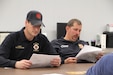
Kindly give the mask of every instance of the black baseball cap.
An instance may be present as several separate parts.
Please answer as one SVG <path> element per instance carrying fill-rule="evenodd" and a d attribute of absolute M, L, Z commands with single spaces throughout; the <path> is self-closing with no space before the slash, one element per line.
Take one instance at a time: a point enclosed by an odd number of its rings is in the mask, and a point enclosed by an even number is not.
<path fill-rule="evenodd" d="M 31 22 L 31 24 L 35 26 L 39 25 L 43 25 L 45 28 L 45 26 L 42 21 L 42 14 L 38 11 L 33 10 L 29 12 L 28 13 L 26 19 L 27 20 L 30 22 Z"/>

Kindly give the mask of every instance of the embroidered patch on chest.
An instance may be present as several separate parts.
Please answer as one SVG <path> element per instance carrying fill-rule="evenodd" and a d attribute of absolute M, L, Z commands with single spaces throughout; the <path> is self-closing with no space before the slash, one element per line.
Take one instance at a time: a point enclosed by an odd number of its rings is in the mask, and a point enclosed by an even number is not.
<path fill-rule="evenodd" d="M 69 47 L 69 45 L 61 45 L 61 48 L 65 48 Z"/>

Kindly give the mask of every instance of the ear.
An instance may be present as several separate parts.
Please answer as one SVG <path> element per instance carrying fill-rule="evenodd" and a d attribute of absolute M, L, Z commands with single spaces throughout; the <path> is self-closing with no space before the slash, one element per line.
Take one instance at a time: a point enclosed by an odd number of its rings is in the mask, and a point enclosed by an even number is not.
<path fill-rule="evenodd" d="M 25 21 L 25 26 L 28 25 L 29 22 L 26 20 Z"/>
<path fill-rule="evenodd" d="M 69 30 L 70 27 L 68 26 L 67 25 L 65 29 L 67 30 L 65 31 Z"/>
<path fill-rule="evenodd" d="M 25 24 L 29 23 L 27 22 L 29 21 L 25 20 Z"/>

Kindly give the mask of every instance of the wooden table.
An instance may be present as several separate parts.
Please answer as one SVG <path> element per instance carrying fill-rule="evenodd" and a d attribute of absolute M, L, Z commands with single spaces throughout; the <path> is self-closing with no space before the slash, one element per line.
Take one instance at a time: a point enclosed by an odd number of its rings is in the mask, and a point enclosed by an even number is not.
<path fill-rule="evenodd" d="M 78 63 L 80 64 L 76 63 L 78 64 L 64 64 L 59 67 L 51 68 L 42 68 L 28 69 L 24 70 L 18 69 L 8 69 L 0 68 L 0 75 L 42 75 L 47 74 L 56 75 L 54 73 L 65 75 L 85 75 L 85 73 L 88 69 L 90 67 L 95 64 L 91 63 Z"/>

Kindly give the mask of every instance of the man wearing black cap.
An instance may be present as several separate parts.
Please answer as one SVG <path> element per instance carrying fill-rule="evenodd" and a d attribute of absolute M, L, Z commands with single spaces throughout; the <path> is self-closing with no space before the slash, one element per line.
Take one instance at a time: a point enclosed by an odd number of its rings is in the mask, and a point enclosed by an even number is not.
<path fill-rule="evenodd" d="M 31 67 L 32 64 L 31 60 L 30 62 L 29 60 L 33 53 L 42 54 L 47 54 L 51 55 L 56 54 L 55 50 L 53 48 L 47 38 L 48 37 L 46 37 L 42 34 L 40 34 L 40 32 L 41 26 L 45 26 L 42 21 L 42 14 L 40 12 L 36 11 L 32 10 L 34 11 L 30 11 L 27 15 L 25 23 L 25 27 L 22 30 L 12 33 L 6 37 L 4 41 L 2 43 L 0 47 L 0 67 L 12 67 L 22 69 L 26 69 Z M 52 65 L 55 66 L 60 66 L 60 65 L 61 60 L 59 56 L 58 58 L 54 58 L 51 62 Z"/>

